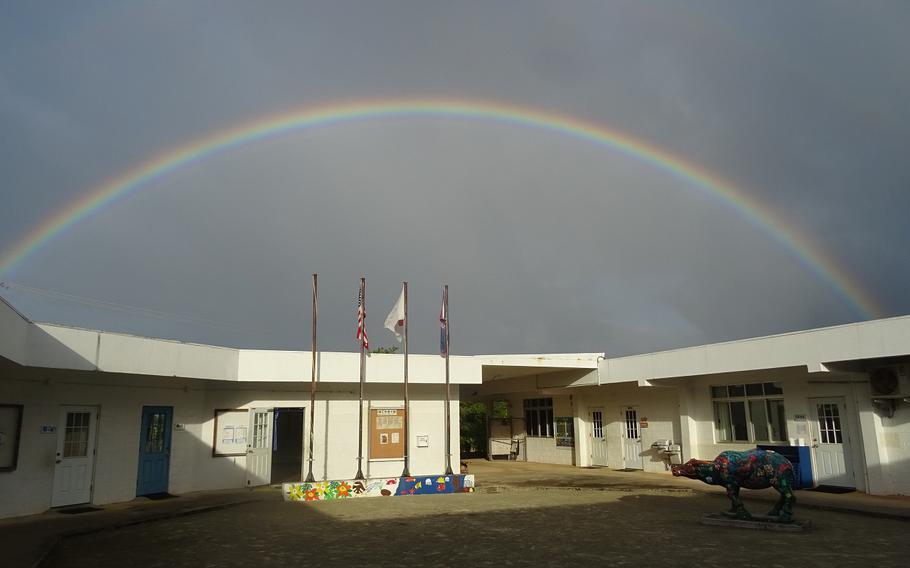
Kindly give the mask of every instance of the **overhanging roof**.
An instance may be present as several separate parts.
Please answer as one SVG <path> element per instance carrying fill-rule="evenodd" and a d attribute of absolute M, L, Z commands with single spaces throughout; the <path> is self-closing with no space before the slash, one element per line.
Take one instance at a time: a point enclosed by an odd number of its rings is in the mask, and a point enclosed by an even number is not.
<path fill-rule="evenodd" d="M 281 351 L 240 349 L 146 337 L 29 321 L 5 301 L 0 303 L 0 356 L 20 366 L 139 375 L 248 382 L 310 382 L 312 353 L 304 351 Z M 359 383 L 359 353 L 335 352 L 318 352 L 317 377 L 320 382 Z M 371 354 L 366 360 L 366 383 L 403 383 L 403 354 Z M 409 383 L 445 384 L 445 360 L 437 355 L 416 355 L 409 356 Z M 450 360 L 450 379 L 452 384 L 480 384 L 481 380 L 481 364 L 473 357 L 452 356 Z"/>
<path fill-rule="evenodd" d="M 700 346 L 603 360 L 600 364 L 600 384 L 649 380 L 790 367 L 803 367 L 812 372 L 826 372 L 830 366 L 852 362 L 910 356 L 910 316 L 896 317 Z"/>

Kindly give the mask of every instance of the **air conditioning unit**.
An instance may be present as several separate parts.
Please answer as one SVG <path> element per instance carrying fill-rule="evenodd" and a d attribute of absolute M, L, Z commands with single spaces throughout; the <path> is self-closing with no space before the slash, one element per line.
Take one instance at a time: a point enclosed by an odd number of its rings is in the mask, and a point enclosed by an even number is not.
<path fill-rule="evenodd" d="M 884 366 L 872 370 L 869 375 L 872 396 L 879 399 L 886 398 L 905 398 L 910 397 L 910 375 L 906 366 Z"/>

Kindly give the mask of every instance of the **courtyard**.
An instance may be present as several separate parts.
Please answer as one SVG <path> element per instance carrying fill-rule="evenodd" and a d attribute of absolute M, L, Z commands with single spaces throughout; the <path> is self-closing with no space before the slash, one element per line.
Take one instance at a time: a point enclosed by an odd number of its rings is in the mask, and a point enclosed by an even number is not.
<path fill-rule="evenodd" d="M 257 491 L 256 498 L 235 506 L 64 538 L 43 565 L 57 567 L 130 566 L 134 567 L 261 566 L 558 566 L 595 563 L 610 566 L 729 566 L 731 562 L 744 566 L 905 566 L 910 547 L 906 535 L 910 525 L 896 513 L 908 511 L 907 499 L 797 493 L 798 499 L 813 506 L 797 507 L 797 518 L 812 525 L 803 533 L 782 533 L 704 526 L 698 522 L 702 515 L 727 508 L 727 501 L 714 488 L 661 475 L 526 464 L 474 462 L 470 467 L 478 476 L 478 492 L 470 494 L 344 500 L 310 504 L 282 502 L 276 490 Z M 755 513 L 765 513 L 770 495 L 750 494 L 746 506 Z M 819 509 L 827 504 L 845 509 L 853 506 L 864 514 Z M 869 503 L 882 505 L 871 511 Z"/>

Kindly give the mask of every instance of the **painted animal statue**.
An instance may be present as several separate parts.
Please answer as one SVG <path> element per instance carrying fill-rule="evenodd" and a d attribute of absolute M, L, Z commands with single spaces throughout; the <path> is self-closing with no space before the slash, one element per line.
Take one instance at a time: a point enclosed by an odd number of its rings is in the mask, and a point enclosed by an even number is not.
<path fill-rule="evenodd" d="M 740 488 L 755 489 L 775 488 L 780 493 L 780 498 L 768 515 L 776 518 L 780 522 L 791 522 L 795 498 L 793 493 L 794 479 L 794 471 L 791 462 L 783 456 L 773 451 L 757 450 L 747 451 L 725 451 L 711 461 L 693 459 L 681 465 L 672 465 L 672 474 L 702 481 L 710 485 L 719 485 L 725 487 L 732 504 L 730 516 L 742 519 L 750 519 L 751 515 L 746 510 L 739 495 Z"/>

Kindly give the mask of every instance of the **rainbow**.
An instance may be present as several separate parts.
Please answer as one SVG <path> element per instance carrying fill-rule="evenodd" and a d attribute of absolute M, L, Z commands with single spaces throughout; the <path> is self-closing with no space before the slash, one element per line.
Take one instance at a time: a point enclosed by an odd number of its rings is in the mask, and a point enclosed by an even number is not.
<path fill-rule="evenodd" d="M 359 121 L 427 117 L 483 121 L 541 130 L 592 143 L 638 160 L 684 182 L 684 187 L 704 193 L 732 210 L 794 254 L 804 266 L 835 289 L 865 319 L 880 317 L 881 310 L 872 296 L 829 255 L 794 225 L 787 223 L 783 216 L 720 176 L 657 147 L 619 131 L 571 117 L 532 108 L 487 101 L 431 98 L 414 99 L 370 100 L 302 108 L 263 117 L 238 126 L 215 132 L 166 151 L 132 168 L 88 191 L 42 222 L 3 252 L 0 258 L 0 274 L 10 270 L 30 254 L 75 224 L 119 198 L 148 186 L 156 179 L 186 165 L 239 146 L 288 133 Z"/>

